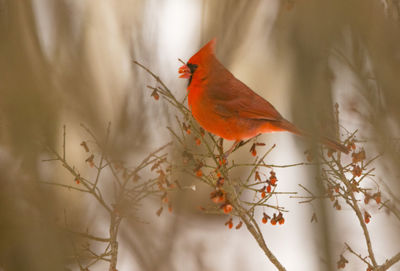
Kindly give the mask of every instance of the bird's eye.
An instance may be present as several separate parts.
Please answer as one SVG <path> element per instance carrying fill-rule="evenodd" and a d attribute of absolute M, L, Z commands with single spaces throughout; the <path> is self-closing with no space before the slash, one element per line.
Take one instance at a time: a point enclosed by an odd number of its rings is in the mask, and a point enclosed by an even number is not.
<path fill-rule="evenodd" d="M 191 73 L 193 74 L 197 68 L 199 66 L 195 64 L 188 63 L 187 65 L 189 68 Z"/>

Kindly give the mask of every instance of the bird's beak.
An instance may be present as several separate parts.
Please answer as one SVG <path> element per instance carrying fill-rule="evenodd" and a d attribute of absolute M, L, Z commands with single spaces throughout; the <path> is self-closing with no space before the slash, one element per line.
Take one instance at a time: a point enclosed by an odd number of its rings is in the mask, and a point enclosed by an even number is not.
<path fill-rule="evenodd" d="M 180 74 L 179 78 L 190 78 L 191 76 L 192 75 L 190 70 L 188 66 L 186 65 L 184 65 L 179 68 L 178 73 Z"/>

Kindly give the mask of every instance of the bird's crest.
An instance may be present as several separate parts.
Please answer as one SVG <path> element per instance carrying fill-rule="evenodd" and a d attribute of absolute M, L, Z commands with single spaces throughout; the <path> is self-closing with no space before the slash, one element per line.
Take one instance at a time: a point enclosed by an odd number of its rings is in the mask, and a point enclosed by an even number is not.
<path fill-rule="evenodd" d="M 188 62 L 189 63 L 195 64 L 199 64 L 207 60 L 209 56 L 214 55 L 215 52 L 216 38 L 213 38 L 199 50 L 196 54 L 192 56 Z"/>

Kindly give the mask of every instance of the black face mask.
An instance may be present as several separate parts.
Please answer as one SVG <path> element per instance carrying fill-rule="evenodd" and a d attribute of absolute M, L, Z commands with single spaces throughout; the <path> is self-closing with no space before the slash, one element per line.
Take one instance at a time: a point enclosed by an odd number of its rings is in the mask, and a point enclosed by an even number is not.
<path fill-rule="evenodd" d="M 188 63 L 187 62 L 187 67 L 190 69 L 191 75 L 188 82 L 188 86 L 189 86 L 192 80 L 192 77 L 198 66 L 199 65 Z"/>

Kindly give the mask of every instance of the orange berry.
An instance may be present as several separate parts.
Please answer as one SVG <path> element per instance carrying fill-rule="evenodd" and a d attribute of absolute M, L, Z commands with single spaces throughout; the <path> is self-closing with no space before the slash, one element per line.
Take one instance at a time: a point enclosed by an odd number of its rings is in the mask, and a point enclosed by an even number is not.
<path fill-rule="evenodd" d="M 263 214 L 262 223 L 265 224 L 269 221 L 267 220 L 271 218 L 264 212 Z"/>
<path fill-rule="evenodd" d="M 203 173 L 200 169 L 196 171 L 196 176 L 201 177 L 203 176 Z"/>
<path fill-rule="evenodd" d="M 268 185 L 266 189 L 269 194 L 271 191 L 271 185 Z"/>
<path fill-rule="evenodd" d="M 233 206 L 230 204 L 226 204 L 224 205 L 223 206 L 223 210 L 225 214 L 226 214 L 230 213 L 233 209 Z"/>
<path fill-rule="evenodd" d="M 80 180 L 77 176 L 74 181 L 77 183 L 75 184 L 80 184 Z"/>
<path fill-rule="evenodd" d="M 221 203 L 226 201 L 225 192 L 221 190 L 218 190 L 211 192 L 210 196 L 212 201 L 217 204 L 217 203 Z"/>
<path fill-rule="evenodd" d="M 250 151 L 254 157 L 255 156 L 257 155 L 256 148 L 255 150 L 256 145 L 254 142 L 250 149 Z"/>
<path fill-rule="evenodd" d="M 274 219 L 271 219 L 271 223 L 272 225 L 276 225 L 277 223 L 276 219 L 272 218 Z"/>
<path fill-rule="evenodd" d="M 219 159 L 219 164 L 221 165 L 226 164 L 226 158 L 221 158 L 223 159 Z"/>
<path fill-rule="evenodd" d="M 366 224 L 367 222 L 367 225 L 370 221 L 371 216 L 366 210 L 364 213 L 364 220 Z"/>
<path fill-rule="evenodd" d="M 285 220 L 283 217 L 279 220 L 279 224 L 281 225 L 284 224 Z"/>
<path fill-rule="evenodd" d="M 230 230 L 231 228 L 232 230 L 233 225 L 232 218 L 230 218 L 225 224 L 225 226 L 228 226 Z"/>
<path fill-rule="evenodd" d="M 154 90 L 151 95 L 155 100 L 159 100 L 159 95 L 157 91 L 158 90 Z"/>
<path fill-rule="evenodd" d="M 236 230 L 237 228 L 237 230 L 241 228 L 243 223 L 241 220 L 235 228 Z"/>
<path fill-rule="evenodd" d="M 266 192 L 264 191 L 262 191 L 261 196 L 261 198 L 265 198 L 266 196 Z"/>
<path fill-rule="evenodd" d="M 277 180 L 277 178 L 276 177 L 271 175 L 270 179 L 268 180 L 270 180 L 270 184 L 272 185 L 276 185 L 275 184 Z"/>
<path fill-rule="evenodd" d="M 196 137 L 195 140 L 196 144 L 199 145 L 201 144 L 201 140 L 200 139 Z"/>

